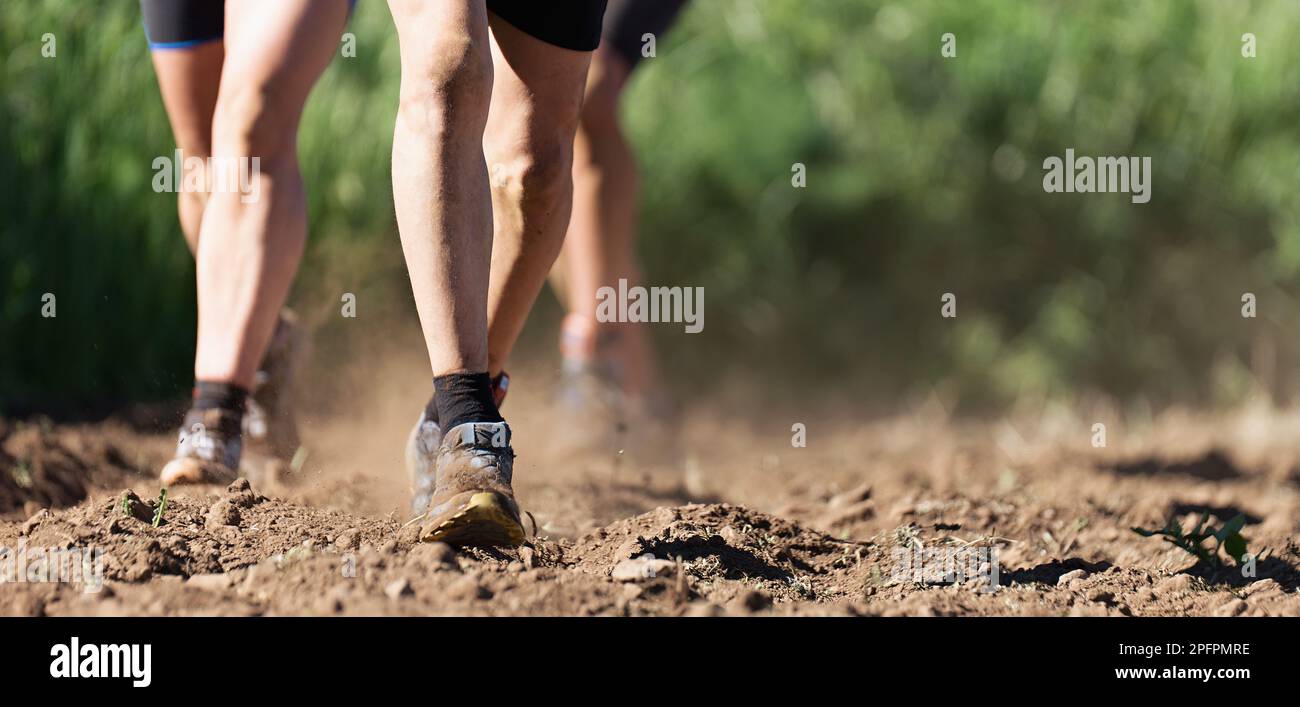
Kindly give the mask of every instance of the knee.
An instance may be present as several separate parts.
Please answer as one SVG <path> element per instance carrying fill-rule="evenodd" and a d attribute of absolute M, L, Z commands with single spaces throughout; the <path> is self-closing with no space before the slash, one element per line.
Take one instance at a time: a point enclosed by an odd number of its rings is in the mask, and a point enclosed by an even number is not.
<path fill-rule="evenodd" d="M 560 202 L 568 193 L 571 186 L 573 160 L 572 139 L 573 133 L 570 128 L 542 133 L 521 141 L 505 140 L 505 146 L 489 150 L 490 176 L 493 190 L 510 201 L 548 208 Z"/>
<path fill-rule="evenodd" d="M 493 69 L 490 51 L 487 45 L 463 34 L 442 33 L 431 39 L 407 40 L 402 43 L 402 76 L 400 92 L 399 117 L 408 127 L 425 132 L 456 133 L 471 131 L 481 134 L 487 118 L 491 97 Z"/>
<path fill-rule="evenodd" d="M 269 170 L 284 162 L 294 159 L 298 109 L 293 106 L 278 105 L 274 99 L 275 92 L 272 87 L 264 85 L 251 85 L 225 90 L 217 105 L 214 120 L 213 152 L 215 157 L 258 158 L 261 169 Z"/>

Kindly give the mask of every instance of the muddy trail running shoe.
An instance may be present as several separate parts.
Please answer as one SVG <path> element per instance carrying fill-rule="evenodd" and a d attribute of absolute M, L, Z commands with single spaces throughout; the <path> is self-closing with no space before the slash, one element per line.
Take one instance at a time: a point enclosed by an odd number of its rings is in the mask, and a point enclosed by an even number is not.
<path fill-rule="evenodd" d="M 644 395 L 630 395 L 623 390 L 610 366 L 566 360 L 554 396 L 555 424 L 547 440 L 547 454 L 556 459 L 611 460 L 617 465 L 675 465 L 680 459 L 679 414 L 669 395 L 658 390 Z"/>
<path fill-rule="evenodd" d="M 663 466 L 677 466 L 682 460 L 683 447 L 681 437 L 680 413 L 671 397 L 664 393 L 658 392 L 643 396 L 629 396 L 624 399 L 621 433 L 618 444 L 630 463 Z"/>
<path fill-rule="evenodd" d="M 612 369 L 597 362 L 566 358 L 562 362 L 560 378 L 555 387 L 554 402 L 557 423 L 548 439 L 548 453 L 558 457 L 611 454 L 617 452 L 626 429 L 626 401 Z"/>
<path fill-rule="evenodd" d="M 514 452 L 510 444 L 510 429 L 506 423 L 471 423 L 459 425 L 447 431 L 438 450 L 435 468 L 436 479 L 428 510 L 422 518 L 420 539 L 427 542 L 442 541 L 453 545 L 479 547 L 520 545 L 524 539 L 524 530 L 511 485 Z"/>
<path fill-rule="evenodd" d="M 191 410 L 186 416 L 181 429 L 175 457 L 164 466 L 160 474 L 161 483 L 165 486 L 188 484 L 229 484 L 237 478 L 241 455 L 242 435 L 239 416 L 229 411 L 214 408 L 205 410 Z"/>
<path fill-rule="evenodd" d="M 405 449 L 405 461 L 411 484 L 411 517 L 421 516 L 429 508 L 434 492 L 436 477 L 435 470 L 438 452 L 442 442 L 442 431 L 437 420 L 429 418 L 428 405 L 409 434 Z M 502 372 L 492 379 L 492 390 L 494 401 L 498 409 L 503 405 L 509 386 L 509 374 Z"/>
<path fill-rule="evenodd" d="M 281 312 L 273 337 L 256 378 L 243 424 L 243 432 L 249 450 L 259 457 L 262 464 L 246 462 L 246 473 L 253 478 L 271 476 L 277 470 L 282 472 L 289 469 L 302 449 L 294 408 L 294 383 L 307 355 L 308 339 L 294 312 L 286 308 Z"/>

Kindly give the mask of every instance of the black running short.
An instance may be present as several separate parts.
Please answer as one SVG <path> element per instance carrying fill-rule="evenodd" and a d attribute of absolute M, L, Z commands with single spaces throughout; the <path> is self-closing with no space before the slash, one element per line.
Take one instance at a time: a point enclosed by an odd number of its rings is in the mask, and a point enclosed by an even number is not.
<path fill-rule="evenodd" d="M 181 49 L 221 39 L 224 32 L 224 0 L 140 0 L 146 35 L 151 49 Z"/>
<path fill-rule="evenodd" d="M 487 9 L 529 35 L 559 47 L 580 51 L 593 51 L 599 43 L 606 0 L 486 0 Z M 140 0 L 143 14 L 146 33 L 151 49 L 178 49 L 194 46 L 222 38 L 224 30 L 224 0 Z"/>
<path fill-rule="evenodd" d="M 567 49 L 579 51 L 593 51 L 600 44 L 602 23 L 606 7 L 606 0 L 487 0 L 487 9 L 523 32 L 542 41 Z"/>
<path fill-rule="evenodd" d="M 611 49 L 627 62 L 629 68 L 635 67 L 642 58 L 643 36 L 648 33 L 654 35 L 657 42 L 661 41 L 663 35 L 671 26 L 688 0 L 610 0 L 604 21 L 604 38 L 607 48 Z"/>

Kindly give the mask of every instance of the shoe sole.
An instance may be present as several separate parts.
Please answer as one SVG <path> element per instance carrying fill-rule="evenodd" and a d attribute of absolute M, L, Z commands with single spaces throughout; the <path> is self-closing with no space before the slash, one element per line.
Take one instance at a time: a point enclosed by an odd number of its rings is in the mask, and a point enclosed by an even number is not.
<path fill-rule="evenodd" d="M 238 479 L 238 474 L 229 470 L 219 469 L 214 465 L 205 463 L 191 458 L 177 458 L 168 462 L 161 471 L 159 475 L 161 483 L 165 486 L 196 485 L 227 485 Z"/>
<path fill-rule="evenodd" d="M 518 546 L 524 542 L 524 529 L 509 511 L 504 498 L 500 494 L 492 492 L 481 492 L 473 495 L 462 510 L 441 521 L 435 526 L 425 526 L 421 532 L 421 540 L 427 542 L 443 542 L 457 546 L 485 547 L 492 546 Z"/>

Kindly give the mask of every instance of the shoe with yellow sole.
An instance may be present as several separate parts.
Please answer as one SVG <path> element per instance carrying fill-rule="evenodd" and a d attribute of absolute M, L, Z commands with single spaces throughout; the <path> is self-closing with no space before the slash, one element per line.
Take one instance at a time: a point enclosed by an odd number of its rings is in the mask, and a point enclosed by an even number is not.
<path fill-rule="evenodd" d="M 429 509 L 436 485 L 436 465 L 443 438 L 442 430 L 433 411 L 433 401 L 430 401 L 409 433 L 405 449 L 405 460 L 411 487 L 411 518 L 421 516 Z M 500 408 L 505 399 L 509 384 L 509 376 L 503 371 L 492 380 L 492 390 L 495 404 Z"/>
<path fill-rule="evenodd" d="M 510 429 L 505 422 L 493 423 L 464 423 L 445 432 L 437 454 L 435 474 L 436 480 L 428 510 L 423 514 L 420 537 L 425 542 L 439 541 L 458 546 L 518 546 L 524 541 L 524 530 L 511 485 L 514 453 L 510 443 Z"/>

